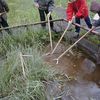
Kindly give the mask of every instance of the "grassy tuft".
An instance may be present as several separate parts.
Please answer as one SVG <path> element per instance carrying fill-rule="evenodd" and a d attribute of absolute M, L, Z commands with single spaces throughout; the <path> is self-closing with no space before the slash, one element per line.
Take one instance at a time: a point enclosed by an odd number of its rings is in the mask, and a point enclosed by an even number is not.
<path fill-rule="evenodd" d="M 52 79 L 54 75 L 54 71 L 49 68 L 48 65 L 45 64 L 40 56 L 40 55 L 37 49 L 28 48 L 26 49 L 17 49 L 7 53 L 7 59 L 5 60 L 4 61 L 0 68 L 0 97 L 3 98 L 7 98 L 7 100 L 46 100 L 45 89 L 45 87 L 43 83 L 41 82 L 45 80 L 46 81 Z M 19 52 L 22 52 L 23 54 L 32 55 L 29 57 L 23 57 L 25 66 L 25 70 L 26 77 L 24 77 L 20 59 Z"/>

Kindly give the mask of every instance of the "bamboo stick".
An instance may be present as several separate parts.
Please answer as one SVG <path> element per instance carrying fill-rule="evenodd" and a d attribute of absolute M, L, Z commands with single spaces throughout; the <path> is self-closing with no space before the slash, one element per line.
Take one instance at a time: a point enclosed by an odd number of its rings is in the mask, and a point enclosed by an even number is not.
<path fill-rule="evenodd" d="M 68 23 L 68 25 L 62 35 L 55 47 L 51 53 L 52 55 L 54 53 L 62 39 L 68 30 L 70 26 L 71 25 L 74 18 L 74 16 L 71 21 L 71 23 Z"/>
<path fill-rule="evenodd" d="M 85 30 L 89 31 L 89 28 L 87 28 L 81 25 L 76 23 L 71 23 L 75 26 L 77 26 Z M 96 35 L 99 35 L 100 37 L 100 33 L 94 30 L 93 30 L 90 32 Z M 96 27 L 96 29 L 100 29 L 100 27 Z M 65 19 L 62 19 L 67 22 L 69 22 Z"/>
<path fill-rule="evenodd" d="M 72 45 L 64 52 L 56 59 L 54 60 L 57 60 L 56 64 L 58 64 L 60 58 L 63 56 L 71 49 L 80 41 L 93 30 L 96 28 L 94 27 L 92 28 L 81 37 Z"/>
<path fill-rule="evenodd" d="M 24 78 L 26 78 L 26 75 L 24 65 L 24 60 L 22 56 L 22 55 L 21 51 L 19 54 L 21 62 L 22 70 Z"/>
<path fill-rule="evenodd" d="M 50 40 L 51 52 L 53 50 L 53 46 L 52 39 L 51 31 L 50 22 L 50 18 L 49 20 L 50 16 L 51 15 L 47 15 L 48 22 L 49 32 Z M 50 12 L 50 14 L 51 14 L 51 13 Z"/>

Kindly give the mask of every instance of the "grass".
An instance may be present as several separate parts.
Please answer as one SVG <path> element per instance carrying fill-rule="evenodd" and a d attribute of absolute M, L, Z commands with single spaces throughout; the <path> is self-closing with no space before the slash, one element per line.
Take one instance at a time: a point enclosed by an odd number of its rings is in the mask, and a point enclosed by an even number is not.
<path fill-rule="evenodd" d="M 8 14 L 8 20 L 9 24 L 13 26 L 13 25 L 17 25 L 27 23 L 33 23 L 34 21 L 38 21 L 39 19 L 38 13 L 37 9 L 33 6 L 33 1 L 31 0 L 15 0 L 17 1 L 13 0 L 8 0 L 9 8 L 10 8 L 10 12 Z"/>
<path fill-rule="evenodd" d="M 45 87 L 45 86 L 42 81 L 47 81 L 53 79 L 54 74 L 55 76 L 54 70 L 53 70 L 48 66 L 50 65 L 46 65 L 42 59 L 43 59 L 40 54 L 41 48 L 43 49 L 43 45 L 49 41 L 47 41 L 48 33 L 46 30 L 39 29 L 38 31 L 29 27 L 27 31 L 25 28 L 19 28 L 17 29 L 11 30 L 16 34 L 10 35 L 4 34 L 4 36 L 1 40 L 0 45 L 0 55 L 6 55 L 6 59 L 5 59 L 1 62 L 0 63 L 0 100 L 6 100 L 4 99 L 11 100 L 46 100 Z M 25 65 L 25 73 L 26 77 L 24 76 L 22 68 L 21 61 L 19 54 L 21 52 L 27 55 L 33 55 L 30 57 L 24 57 Z"/>
<path fill-rule="evenodd" d="M 48 32 L 40 29 L 37 31 L 34 30 L 34 28 L 27 31 L 26 30 L 25 28 L 21 28 L 17 30 L 17 29 L 12 30 L 14 34 L 13 36 L 12 36 L 5 34 L 3 38 L 0 41 L 0 55 L 6 55 L 6 59 L 3 60 L 2 63 L 0 61 L 0 100 L 46 100 L 45 90 L 45 86 L 42 81 L 44 80 L 47 81 L 51 79 L 53 79 L 56 73 L 48 65 L 43 62 L 40 52 L 42 47 L 42 50 L 46 43 L 47 44 L 49 39 L 47 38 L 48 36 Z M 31 0 L 8 0 L 9 8 L 10 6 L 10 11 L 8 14 L 8 21 L 10 25 L 11 26 L 16 25 L 29 23 L 38 22 L 39 20 L 38 10 L 33 6 L 33 1 Z M 23 72 L 22 68 L 21 61 L 19 54 L 21 52 L 23 53 L 21 54 L 33 55 L 30 57 L 24 57 L 25 65 L 25 73 L 26 77 L 25 78 Z M 56 0 L 55 3 L 58 6 L 62 6 L 62 7 L 66 8 L 67 2 L 66 0 Z M 53 17 L 55 17 L 56 18 L 54 14 Z"/>
<path fill-rule="evenodd" d="M 35 8 L 33 4 L 34 2 L 34 0 L 8 0 L 9 8 L 10 8 L 10 12 L 8 14 L 8 21 L 10 25 L 10 26 L 22 24 L 29 23 L 38 22 L 39 20 L 39 16 L 37 8 Z M 60 6 L 66 8 L 68 0 L 55 0 L 55 6 Z M 89 7 L 92 0 L 88 0 L 88 2 L 87 0 Z M 92 17 L 92 15 L 94 14 L 90 13 Z M 52 15 L 55 17 L 55 14 Z M 98 1 L 100 0 L 96 0 Z"/>
<path fill-rule="evenodd" d="M 33 1 L 31 0 L 15 0 L 17 1 L 13 0 L 8 0 L 8 2 L 10 10 L 8 14 L 8 21 L 11 27 L 12 26 L 22 24 L 29 23 L 38 22 L 39 20 L 39 14 L 37 8 L 35 8 L 33 4 L 34 2 L 34 0 Z M 56 0 L 55 2 L 56 6 L 59 6 L 66 7 L 67 2 L 65 1 L 67 0 Z M 54 13 L 52 14 L 55 19 L 55 14 Z"/>
<path fill-rule="evenodd" d="M 0 64 L 0 98 L 6 98 L 8 100 L 46 100 L 45 89 L 45 87 L 42 81 L 47 80 L 49 80 L 53 78 L 54 73 L 53 73 L 54 71 L 49 68 L 43 61 L 40 55 L 40 54 L 37 49 L 27 48 L 18 48 L 15 50 L 13 50 L 7 53 L 7 60 L 6 58 L 1 66 Z M 24 57 L 25 65 L 25 71 L 26 77 L 23 76 L 23 74 L 19 52 L 22 52 L 24 54 L 33 55 L 30 57 Z"/>
<path fill-rule="evenodd" d="M 11 31 L 15 34 L 11 36 L 12 35 L 4 34 L 4 36 L 1 40 L 0 45 L 0 55 L 4 55 L 8 52 L 6 51 L 10 51 L 12 47 L 13 48 L 17 48 L 22 47 L 26 48 L 29 47 L 33 47 L 35 44 L 40 50 L 46 42 L 46 45 L 49 41 L 48 42 L 49 38 L 48 33 L 46 30 L 41 29 L 37 31 L 34 30 L 36 29 L 32 30 L 29 29 L 25 31 L 25 28 L 20 28 L 20 29 L 16 29 L 16 31 L 14 30 Z M 21 30 L 21 33 L 20 31 Z"/>

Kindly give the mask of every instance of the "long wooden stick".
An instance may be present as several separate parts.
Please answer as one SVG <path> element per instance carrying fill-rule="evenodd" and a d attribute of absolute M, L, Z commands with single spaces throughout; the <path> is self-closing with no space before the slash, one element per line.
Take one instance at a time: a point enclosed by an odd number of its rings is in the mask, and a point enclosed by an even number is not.
<path fill-rule="evenodd" d="M 24 62 L 21 51 L 19 54 L 21 62 L 22 69 L 24 78 L 26 78 L 25 68 L 24 66 Z"/>
<path fill-rule="evenodd" d="M 70 24 L 68 24 L 68 26 L 67 26 L 60 39 L 59 40 L 52 52 L 50 53 L 53 54 L 57 48 L 63 37 L 64 37 L 65 34 L 68 30 L 71 24 L 72 24 L 72 20 Z M 73 19 L 72 19 L 73 20 Z"/>
<path fill-rule="evenodd" d="M 47 16 L 48 20 L 48 24 L 49 30 L 50 41 L 51 51 L 53 50 L 53 46 L 52 39 L 51 31 L 50 22 L 50 18 L 49 20 L 50 16 Z"/>
<path fill-rule="evenodd" d="M 89 31 L 89 28 L 87 28 L 81 25 L 76 23 L 71 23 L 75 26 L 77 26 L 87 31 Z M 90 32 L 94 34 L 100 36 L 100 33 L 94 30 Z M 65 19 L 62 19 L 66 22 L 69 22 Z M 100 27 L 96 27 L 96 29 L 100 29 Z"/>
<path fill-rule="evenodd" d="M 96 28 L 94 27 L 92 28 L 87 32 L 80 38 L 72 45 L 64 52 L 56 59 L 54 59 L 58 61 L 57 62 L 56 64 L 58 64 L 59 59 L 63 56 L 72 48 L 81 40 L 88 34 L 93 30 Z"/>

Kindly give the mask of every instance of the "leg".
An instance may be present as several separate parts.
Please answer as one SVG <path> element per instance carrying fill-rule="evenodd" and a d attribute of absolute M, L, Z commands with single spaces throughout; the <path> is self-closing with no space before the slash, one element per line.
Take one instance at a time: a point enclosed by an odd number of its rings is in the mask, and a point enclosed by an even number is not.
<path fill-rule="evenodd" d="M 90 20 L 89 16 L 84 19 L 88 27 L 88 28 L 92 28 L 91 20 Z"/>
<path fill-rule="evenodd" d="M 53 22 L 50 22 L 50 25 L 53 30 Z M 47 10 L 49 9 L 45 10 L 46 15 L 50 12 Z M 49 20 L 52 20 L 52 17 L 51 14 Z"/>
<path fill-rule="evenodd" d="M 80 27 L 76 26 L 75 27 L 76 31 L 74 32 L 79 33 L 80 31 Z M 75 21 L 77 24 L 80 24 L 80 18 L 77 18 L 76 16 Z"/>
<path fill-rule="evenodd" d="M 9 27 L 8 23 L 7 22 L 7 21 L 2 18 L 1 24 L 5 29 L 5 27 Z M 8 29 L 4 30 L 7 31 L 8 34 L 11 34 L 11 31 Z"/>
<path fill-rule="evenodd" d="M 79 36 L 80 31 L 80 27 L 76 26 L 75 27 L 76 31 L 75 32 L 73 35 L 74 36 L 72 37 L 77 39 Z M 80 18 L 75 17 L 75 22 L 78 24 L 80 24 Z"/>
<path fill-rule="evenodd" d="M 39 9 L 40 20 L 43 21 L 45 21 L 45 15 L 44 10 L 41 10 Z M 46 23 L 42 23 L 41 26 L 44 27 L 46 26 Z"/>

